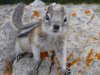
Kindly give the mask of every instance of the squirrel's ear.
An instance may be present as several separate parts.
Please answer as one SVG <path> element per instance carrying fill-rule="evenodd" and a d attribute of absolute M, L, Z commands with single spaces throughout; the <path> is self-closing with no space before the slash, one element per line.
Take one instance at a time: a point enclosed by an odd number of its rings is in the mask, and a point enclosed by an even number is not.
<path fill-rule="evenodd" d="M 60 9 L 63 14 L 65 13 L 64 7 L 62 5 L 61 9 Z"/>
<path fill-rule="evenodd" d="M 48 8 L 47 12 L 49 12 L 53 10 L 53 8 L 51 4 Z"/>

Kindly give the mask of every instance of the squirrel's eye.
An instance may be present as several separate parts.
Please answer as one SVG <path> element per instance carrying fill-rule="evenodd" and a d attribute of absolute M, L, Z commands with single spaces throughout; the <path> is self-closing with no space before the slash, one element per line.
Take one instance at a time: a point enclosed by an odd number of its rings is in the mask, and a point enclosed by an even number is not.
<path fill-rule="evenodd" d="M 64 19 L 64 22 L 68 21 L 67 20 L 66 16 Z"/>
<path fill-rule="evenodd" d="M 49 20 L 50 19 L 48 14 L 46 14 L 46 20 Z"/>

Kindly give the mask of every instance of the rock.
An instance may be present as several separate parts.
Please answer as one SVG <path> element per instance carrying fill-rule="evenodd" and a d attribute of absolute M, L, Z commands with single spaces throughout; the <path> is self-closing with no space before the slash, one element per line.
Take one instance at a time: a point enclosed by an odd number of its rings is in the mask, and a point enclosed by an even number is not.
<path fill-rule="evenodd" d="M 100 40 L 100 33 L 99 35 L 100 29 L 100 19 L 95 14 L 95 17 L 92 21 L 87 24 L 88 18 L 90 21 L 91 15 L 87 16 L 85 16 L 85 19 L 84 18 L 84 17 L 82 14 L 83 17 L 80 17 L 81 21 L 77 19 L 78 18 L 71 18 L 70 26 L 69 39 L 68 47 L 69 51 L 68 53 L 70 54 L 72 51 L 74 54 L 72 58 L 71 58 L 70 62 L 72 62 L 78 57 L 79 57 L 83 60 L 78 64 L 73 65 L 69 68 L 71 68 L 71 75 L 79 75 L 78 71 L 83 70 L 83 68 L 86 63 L 86 58 L 88 54 L 92 47 L 94 49 L 94 53 L 93 55 L 94 59 L 92 63 L 91 62 L 89 68 L 82 73 L 79 74 L 82 75 L 99 75 L 100 73 L 100 60 L 96 60 L 95 57 L 96 52 L 100 53 L 100 46 L 99 48 Z M 12 71 L 12 75 L 36 75 L 38 71 L 38 74 L 41 75 L 47 75 L 49 74 L 51 62 L 47 60 L 48 59 L 42 61 L 40 66 L 37 72 L 37 67 L 39 66 L 39 62 L 34 61 L 33 58 L 26 58 L 26 57 L 21 59 L 17 62 L 16 60 L 14 61 L 16 54 L 15 56 L 14 45 L 15 41 L 16 33 L 15 29 L 12 26 L 12 20 L 11 16 L 13 11 L 10 11 L 12 8 L 12 10 L 14 9 L 16 5 L 11 6 L 11 8 L 9 4 L 9 6 L 4 6 L 0 7 L 0 16 L 4 21 L 4 22 L 3 26 L 1 20 L 0 23 L 0 55 L 0 75 L 4 75 L 8 73 L 5 72 L 10 72 L 5 70 L 7 70 L 6 67 L 8 63 L 11 67 Z M 57 75 L 57 64 L 56 64 L 52 67 L 50 75 Z M 27 14 L 22 16 L 25 16 L 23 21 L 27 23 L 27 22 L 31 22 L 29 18 L 30 18 L 29 13 L 28 11 L 24 11 L 28 13 L 24 13 Z M 77 5 L 79 6 L 72 5 L 68 5 L 69 8 L 71 12 L 71 10 L 76 7 L 81 6 L 80 8 L 87 7 L 86 5 Z M 78 12 L 79 12 L 79 9 L 75 10 Z M 11 12 L 7 13 L 5 12 L 9 11 Z M 100 14 L 99 13 L 95 13 L 98 14 L 100 17 Z M 86 19 L 86 21 L 83 21 L 81 20 L 85 20 Z M 97 5 L 95 8 L 97 9 Z M 70 9 L 71 7 L 72 9 Z M 2 9 L 2 13 L 1 11 Z M 75 17 L 75 14 L 74 15 Z M 1 26 L 2 25 L 2 28 Z"/>
<path fill-rule="evenodd" d="M 12 61 L 13 59 L 14 53 L 15 55 L 14 51 L 14 47 L 15 37 L 15 33 L 16 33 L 12 27 L 10 22 L 7 22 L 2 28 L 1 30 L 0 28 L 0 74 L 5 75 L 6 65 L 7 63 Z"/>
<path fill-rule="evenodd" d="M 38 68 L 40 61 L 39 62 L 34 61 L 33 58 L 24 58 L 20 60 L 17 62 L 15 61 L 13 65 L 13 72 L 12 72 L 12 75 L 37 75 L 38 74 L 38 75 L 48 75 L 49 74 L 49 70 L 50 70 L 50 62 L 46 60 L 44 60 L 41 63 L 40 67 Z M 51 71 L 51 75 L 55 75 L 55 72 L 57 71 L 53 70 Z M 38 68 L 38 69 L 37 68 Z"/>

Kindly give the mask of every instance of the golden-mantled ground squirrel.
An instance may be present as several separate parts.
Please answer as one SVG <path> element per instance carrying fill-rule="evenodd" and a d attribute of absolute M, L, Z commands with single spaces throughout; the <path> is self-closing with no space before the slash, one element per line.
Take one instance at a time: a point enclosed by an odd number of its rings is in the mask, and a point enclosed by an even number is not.
<path fill-rule="evenodd" d="M 59 57 L 59 59 L 61 66 L 62 70 L 66 70 L 66 63 L 67 47 L 66 49 L 67 45 L 67 30 L 68 24 L 66 14 L 63 6 L 61 5 L 59 9 L 54 10 L 54 7 L 51 5 L 49 6 L 45 15 L 43 19 L 40 20 L 36 23 L 31 23 L 27 25 L 24 26 L 21 19 L 22 17 L 24 6 L 23 4 L 19 4 L 15 10 L 13 16 L 13 22 L 16 28 L 18 28 L 18 32 L 15 45 L 16 44 L 15 48 L 17 53 L 17 59 L 19 59 L 19 55 L 22 53 L 27 52 L 32 52 L 34 55 L 34 59 L 37 61 L 41 60 L 40 59 L 40 52 L 51 50 L 54 50 Z"/>

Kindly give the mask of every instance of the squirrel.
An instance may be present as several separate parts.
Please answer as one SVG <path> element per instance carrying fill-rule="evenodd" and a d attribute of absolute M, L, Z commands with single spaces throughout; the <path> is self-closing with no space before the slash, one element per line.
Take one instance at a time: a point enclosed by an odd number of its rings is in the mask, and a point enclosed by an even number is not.
<path fill-rule="evenodd" d="M 13 21 L 15 28 L 17 28 L 18 31 L 15 44 L 15 49 L 17 53 L 17 59 L 19 59 L 20 54 L 27 52 L 32 52 L 34 55 L 34 60 L 39 61 L 40 59 L 40 52 L 51 50 L 53 50 L 60 56 L 59 59 L 61 67 L 62 70 L 66 70 L 66 64 L 67 48 L 67 32 L 68 24 L 66 15 L 64 7 L 61 5 L 59 9 L 54 10 L 54 7 L 51 5 L 50 4 L 46 12 L 44 17 L 42 18 L 44 19 L 42 19 L 35 23 L 35 22 L 25 25 L 23 25 L 22 20 L 22 16 L 24 9 L 24 3 L 23 5 L 22 3 L 18 5 L 15 9 L 13 15 Z"/>

